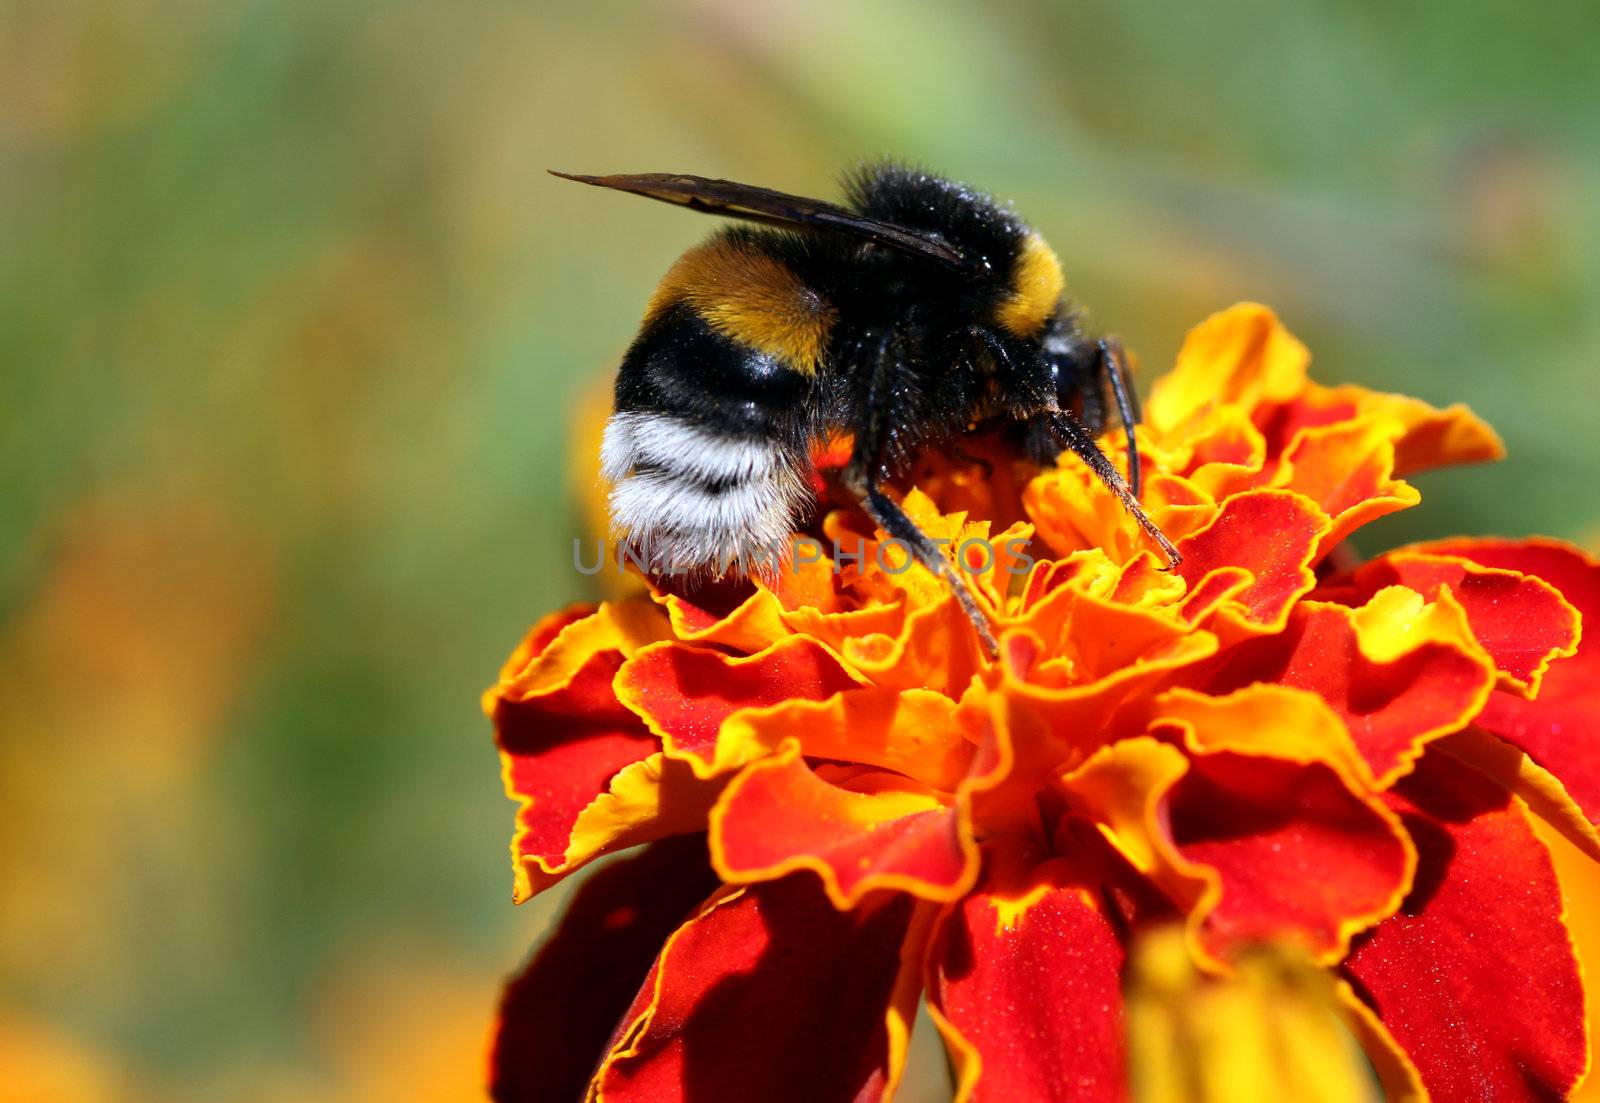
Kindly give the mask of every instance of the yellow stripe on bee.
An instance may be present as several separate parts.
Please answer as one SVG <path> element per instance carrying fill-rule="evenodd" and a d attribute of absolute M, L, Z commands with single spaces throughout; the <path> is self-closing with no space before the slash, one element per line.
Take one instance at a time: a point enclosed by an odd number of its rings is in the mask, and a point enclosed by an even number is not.
<path fill-rule="evenodd" d="M 1015 337 L 1026 338 L 1036 336 L 1056 310 L 1064 289 L 1064 277 L 1057 258 L 1050 248 L 1038 234 L 1030 234 L 1024 242 L 1016 263 L 1011 288 L 996 310 L 996 322 Z"/>
<path fill-rule="evenodd" d="M 793 369 L 809 376 L 815 373 L 837 313 L 832 306 L 783 263 L 744 241 L 715 238 L 683 254 L 665 275 L 646 309 L 645 325 L 675 304 L 684 302 L 716 330 L 741 343 L 777 358 Z"/>

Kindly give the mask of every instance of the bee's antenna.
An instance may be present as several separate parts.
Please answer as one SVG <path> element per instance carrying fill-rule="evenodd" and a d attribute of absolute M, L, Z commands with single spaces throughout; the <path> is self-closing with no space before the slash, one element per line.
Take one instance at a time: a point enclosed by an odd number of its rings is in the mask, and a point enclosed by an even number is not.
<path fill-rule="evenodd" d="M 1101 365 L 1108 375 L 1112 391 L 1125 432 L 1127 444 L 1128 480 L 1133 498 L 1138 499 L 1142 496 L 1142 472 L 1134 426 L 1141 420 L 1137 404 L 1137 397 L 1127 376 L 1124 352 L 1120 341 L 1115 338 L 1105 338 L 1097 342 Z"/>

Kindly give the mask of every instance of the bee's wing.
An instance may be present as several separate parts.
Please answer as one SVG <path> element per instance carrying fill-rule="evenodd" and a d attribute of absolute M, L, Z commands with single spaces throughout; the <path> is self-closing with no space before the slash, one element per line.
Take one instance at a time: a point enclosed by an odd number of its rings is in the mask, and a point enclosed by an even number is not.
<path fill-rule="evenodd" d="M 571 174 L 550 170 L 553 175 L 587 184 L 629 192 L 696 210 L 770 225 L 829 230 L 854 236 L 961 271 L 969 266 L 965 257 L 948 243 L 930 235 L 866 216 L 825 201 L 791 195 L 758 186 L 689 175 L 656 173 L 597 176 Z"/>

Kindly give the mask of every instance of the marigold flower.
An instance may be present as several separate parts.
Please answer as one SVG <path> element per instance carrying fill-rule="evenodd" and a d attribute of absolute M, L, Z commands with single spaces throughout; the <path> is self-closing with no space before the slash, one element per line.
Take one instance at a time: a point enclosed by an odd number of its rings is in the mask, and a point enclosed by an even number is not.
<path fill-rule="evenodd" d="M 1168 574 L 1110 495 L 1074 460 L 1040 474 L 981 441 L 923 460 L 904 505 L 926 531 L 947 539 L 994 617 L 1001 653 L 991 661 L 945 587 L 887 545 L 844 500 L 827 500 L 813 537 L 866 553 L 840 565 L 802 555 L 772 582 L 684 595 L 660 590 L 549 616 L 528 634 L 487 696 L 516 813 L 515 898 L 523 901 L 605 854 L 649 843 L 583 883 L 556 932 L 508 989 L 493 1059 L 499 1099 L 884 1099 L 897 1085 L 919 1000 L 925 999 L 953 1062 L 960 1098 L 1121 1100 L 1128 1092 L 1122 974 L 1130 938 L 1177 921 L 1191 963 L 1224 978 L 1267 942 L 1315 963 L 1393 1096 L 1540 1100 L 1567 1095 L 1587 1068 L 1583 994 L 1549 853 L 1529 828 L 1529 809 L 1600 858 L 1600 636 L 1579 642 L 1582 617 L 1600 617 L 1600 565 L 1558 542 L 1462 539 L 1401 548 L 1357 567 L 1334 552 L 1357 527 L 1420 500 L 1404 476 L 1425 468 L 1497 457 L 1497 437 L 1467 410 L 1308 380 L 1308 352 L 1264 307 L 1242 304 L 1198 326 L 1154 392 L 1139 430 L 1147 508 L 1185 556 Z"/>

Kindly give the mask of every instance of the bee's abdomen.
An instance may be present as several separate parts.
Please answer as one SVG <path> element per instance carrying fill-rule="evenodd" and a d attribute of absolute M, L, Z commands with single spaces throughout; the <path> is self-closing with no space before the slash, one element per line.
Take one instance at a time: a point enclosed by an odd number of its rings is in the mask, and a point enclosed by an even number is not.
<path fill-rule="evenodd" d="M 607 425 L 602 451 L 602 472 L 612 484 L 610 503 L 613 524 L 652 569 L 725 571 L 781 555 L 806 494 L 806 412 L 813 380 L 775 357 L 741 343 L 716 330 L 691 307 L 680 302 L 651 317 L 621 365 L 617 382 L 615 411 Z"/>
<path fill-rule="evenodd" d="M 837 319 L 835 307 L 782 257 L 784 238 L 736 228 L 725 230 L 685 253 L 663 277 L 645 312 L 645 329 L 675 308 L 687 307 L 713 330 L 733 340 L 739 347 L 755 350 L 806 377 L 816 374 Z"/>

